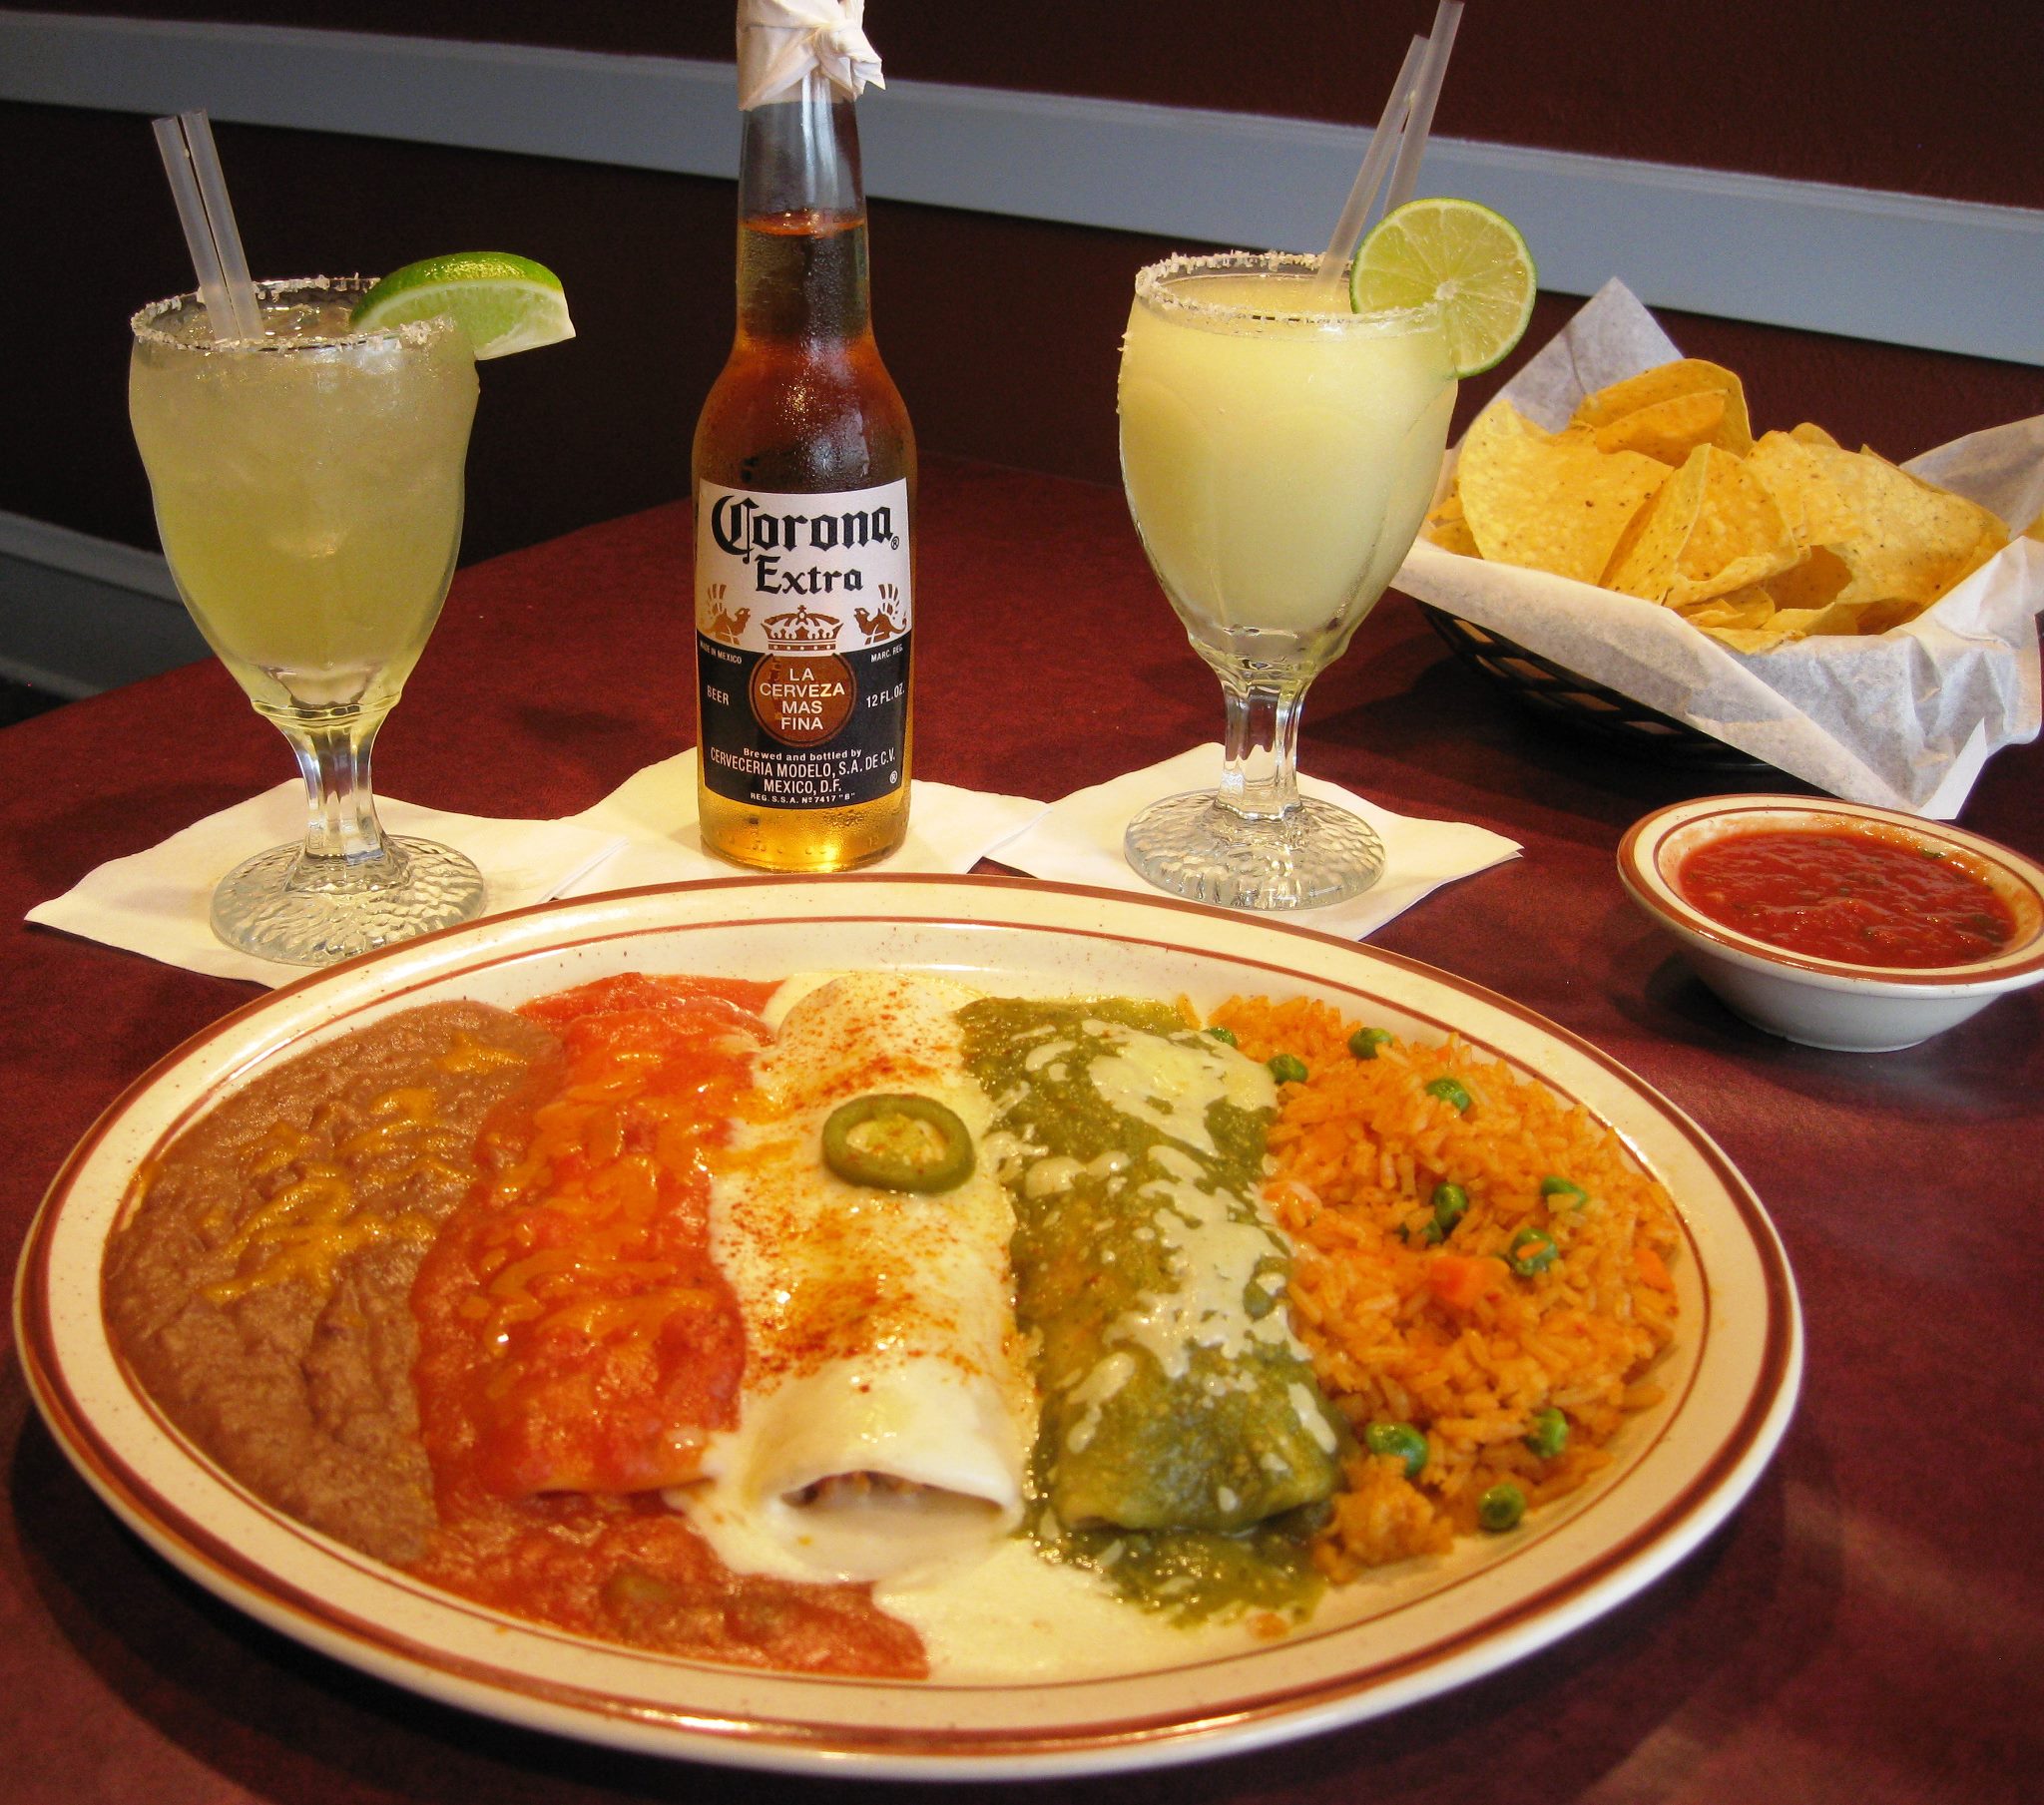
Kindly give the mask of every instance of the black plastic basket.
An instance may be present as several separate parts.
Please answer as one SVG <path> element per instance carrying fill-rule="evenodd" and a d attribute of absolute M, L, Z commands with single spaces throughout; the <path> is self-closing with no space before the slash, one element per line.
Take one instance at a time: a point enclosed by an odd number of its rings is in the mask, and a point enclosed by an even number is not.
<path fill-rule="evenodd" d="M 1656 761 L 1698 768 L 1763 769 L 1765 763 L 1684 721 L 1676 719 L 1566 669 L 1499 634 L 1422 602 L 1419 609 L 1456 656 L 1539 713 L 1607 745 L 1620 745 Z"/>

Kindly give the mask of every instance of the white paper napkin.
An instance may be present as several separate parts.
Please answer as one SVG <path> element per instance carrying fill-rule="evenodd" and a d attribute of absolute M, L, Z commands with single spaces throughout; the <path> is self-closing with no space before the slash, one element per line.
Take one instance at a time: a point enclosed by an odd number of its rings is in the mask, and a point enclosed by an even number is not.
<path fill-rule="evenodd" d="M 560 893 L 575 896 L 644 885 L 740 874 L 741 869 L 703 850 L 699 833 L 696 752 L 693 748 L 641 770 L 602 801 L 570 820 L 579 826 L 616 836 L 620 849 L 580 875 Z M 1046 805 L 1035 800 L 912 779 L 909 829 L 902 848 L 865 868 L 873 871 L 963 873 L 1042 814 Z"/>
<path fill-rule="evenodd" d="M 696 755 L 693 749 L 643 769 L 583 814 L 559 820 L 504 819 L 443 812 L 379 796 L 378 815 L 386 829 L 455 845 L 476 862 L 488 885 L 487 911 L 495 914 L 546 900 L 652 884 L 740 874 L 740 868 L 702 851 L 697 829 Z M 102 864 L 64 895 L 31 909 L 26 919 L 193 970 L 275 987 L 308 970 L 254 958 L 228 948 L 213 935 L 209 901 L 221 877 L 247 858 L 302 834 L 303 785 L 288 782 L 191 825 L 153 848 Z M 1045 811 L 1042 802 L 914 780 L 909 833 L 901 849 L 868 869 L 906 872 L 963 872 Z"/>
<path fill-rule="evenodd" d="M 2035 617 L 2044 605 L 2044 545 L 2020 538 L 1915 620 L 1882 635 L 1811 638 L 1757 655 L 1733 652 L 1666 609 L 1558 576 L 1459 556 L 1420 540 L 1392 583 L 1411 596 L 1502 635 L 1565 668 L 1701 729 L 1834 795 L 1942 819 L 1956 817 L 1988 756 L 2002 745 L 2033 739 L 2044 717 Z M 1518 410 L 1550 430 L 1560 429 L 1584 394 L 1681 354 L 1644 305 L 1614 279 L 1500 391 Z M 1906 467 L 1994 510 L 2019 530 L 2044 502 L 2044 416 L 1983 431 L 1910 460 Z M 1451 453 L 1441 478 L 1444 487 L 1458 454 Z"/>
<path fill-rule="evenodd" d="M 1169 795 L 1217 785 L 1223 772 L 1223 747 L 1214 742 L 1073 794 L 1051 805 L 1028 829 L 998 849 L 998 860 L 1037 877 L 1128 890 L 1147 895 L 1165 895 L 1132 870 L 1123 856 L 1123 838 L 1130 819 L 1149 803 Z M 1518 856 L 1517 843 L 1475 825 L 1399 816 L 1331 783 L 1301 773 L 1297 783 L 1302 794 L 1350 809 L 1371 824 L 1384 844 L 1387 864 L 1377 883 L 1357 897 L 1336 904 L 1264 916 L 1355 938 L 1364 937 L 1440 886 Z"/>
<path fill-rule="evenodd" d="M 209 918 L 210 899 L 222 876 L 245 860 L 303 834 L 305 800 L 302 782 L 288 781 L 187 827 L 153 848 L 100 865 L 68 892 L 29 911 L 26 919 L 203 973 L 274 986 L 304 975 L 308 968 L 254 958 L 229 948 L 213 935 Z M 564 821 L 503 819 L 444 812 L 378 796 L 378 816 L 386 830 L 452 844 L 476 862 L 487 883 L 487 908 L 494 913 L 546 900 L 619 847 L 620 834 Z"/>

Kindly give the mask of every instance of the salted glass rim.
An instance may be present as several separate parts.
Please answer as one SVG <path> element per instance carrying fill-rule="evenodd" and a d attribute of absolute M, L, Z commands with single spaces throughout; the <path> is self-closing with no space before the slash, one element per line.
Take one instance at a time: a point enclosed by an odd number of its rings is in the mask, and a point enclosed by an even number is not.
<path fill-rule="evenodd" d="M 1134 280 L 1137 301 L 1202 323 L 1225 325 L 1256 320 L 1276 320 L 1347 332 L 1363 329 L 1388 334 L 1440 328 L 1445 312 L 1437 297 L 1403 307 L 1391 307 L 1362 312 L 1259 306 L 1196 297 L 1172 286 L 1185 276 L 1219 273 L 1256 273 L 1306 276 L 1318 271 L 1320 257 L 1302 252 L 1230 250 L 1206 253 L 1178 253 L 1141 267 Z"/>
<path fill-rule="evenodd" d="M 449 315 L 341 333 L 296 336 L 283 339 L 235 339 L 189 338 L 165 330 L 156 323 L 172 312 L 204 305 L 197 291 L 169 296 L 146 304 L 131 316 L 130 327 L 137 342 L 190 354 L 240 356 L 323 351 L 392 343 L 420 348 L 460 328 Z M 320 275 L 257 281 L 255 286 L 258 301 L 267 302 L 298 295 L 361 295 L 373 287 L 380 278 L 357 273 L 343 276 Z"/>

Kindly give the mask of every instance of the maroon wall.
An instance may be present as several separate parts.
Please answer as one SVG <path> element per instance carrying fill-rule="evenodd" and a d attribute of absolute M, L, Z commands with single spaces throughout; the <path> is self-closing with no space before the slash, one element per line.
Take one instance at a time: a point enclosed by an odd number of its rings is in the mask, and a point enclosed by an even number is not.
<path fill-rule="evenodd" d="M 2021 206 L 2044 202 L 2044 167 L 2034 123 L 2044 83 L 2044 38 L 2029 0 L 1708 0 L 1680 6 L 1650 0 L 1470 0 L 1435 125 L 1452 136 Z M 865 24 L 891 76 L 1350 123 L 1374 117 L 1410 34 L 1427 30 L 1435 8 L 1425 0 L 1038 0 L 1005 13 L 1021 21 L 1014 33 L 991 34 L 985 21 L 1000 9 L 966 0 L 868 0 Z M 735 8 L 725 0 L 587 6 L 576 0 L 222 0 L 186 5 L 173 0 L 37 0 L 42 10 L 314 27 L 710 59 L 730 58 Z"/>
<path fill-rule="evenodd" d="M 487 366 L 471 467 L 467 561 L 682 493 L 694 416 L 731 333 L 732 189 L 728 182 L 226 124 L 218 135 L 254 259 L 269 272 L 385 268 L 435 250 L 486 245 L 526 250 L 562 271 L 582 334 L 574 344 Z M 2014 4 L 1863 5 L 1842 30 L 1830 6 L 1733 1 L 1685 8 L 1609 0 L 1545 7 L 1472 0 L 1436 128 L 1457 136 L 2044 207 L 2034 107 L 2044 87 L 2044 37 Z M 191 277 L 146 121 L 80 110 L 0 105 L 1 216 L 17 277 L 0 287 L 0 332 L 37 350 L 9 370 L 15 453 L 0 464 L 0 508 L 153 547 L 147 492 L 125 425 L 125 313 Z M 874 210 L 875 314 L 884 348 L 928 448 L 1114 481 L 1113 369 L 1132 270 L 1169 245 L 1131 235 L 881 202 Z M 983 9 L 954 0 L 870 0 L 866 22 L 893 76 L 1364 122 L 1382 100 L 1406 32 L 1425 29 L 1431 0 L 1299 0 L 1289 5 L 1037 0 L 1025 42 L 990 40 Z M 1901 457 L 1961 432 L 2044 410 L 2044 370 L 1671 316 L 1679 343 L 1745 371 L 1762 424 L 1816 417 L 1849 443 L 1873 391 L 1909 436 L 1880 448 Z M 217 0 L 214 5 L 131 4 L 136 16 L 238 20 L 715 58 L 729 56 L 731 8 L 723 1 L 600 8 L 520 1 L 400 6 L 393 0 Z M 1545 295 L 1527 349 L 1548 336 L 1576 302 Z M 1511 366 L 1465 388 L 1464 419 Z"/>

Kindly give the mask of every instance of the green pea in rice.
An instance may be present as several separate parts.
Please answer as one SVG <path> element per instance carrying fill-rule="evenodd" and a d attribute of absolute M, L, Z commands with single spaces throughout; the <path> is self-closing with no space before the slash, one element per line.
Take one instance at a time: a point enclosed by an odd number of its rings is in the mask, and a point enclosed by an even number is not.
<path fill-rule="evenodd" d="M 1277 1167 L 1266 1196 L 1296 1247 L 1289 1303 L 1322 1385 L 1361 1438 L 1370 1422 L 1409 1422 L 1426 1437 L 1427 1462 L 1415 1480 L 1399 1456 L 1355 1454 L 1314 1558 L 1336 1582 L 1376 1565 L 1445 1550 L 1456 1535 L 1476 1532 L 1478 1500 L 1489 1487 L 1510 1479 L 1534 1509 L 1572 1490 L 1610 1462 L 1607 1444 L 1629 1415 L 1661 1397 L 1645 1374 L 1673 1339 L 1678 1306 L 1668 1268 L 1681 1238 L 1670 1197 L 1627 1159 L 1617 1137 L 1584 1112 L 1452 1039 L 1442 1046 L 1387 1040 L 1365 1061 L 1348 1051 L 1354 1024 L 1323 1003 L 1237 998 L 1215 1014 L 1252 1060 L 1293 1054 L 1310 1076 L 1285 1088 L 1269 1146 Z M 1527 1228 L 1551 1235 L 1558 1257 L 1536 1272 L 1511 1268 L 1512 1239 Z M 1537 1413 L 1552 1406 L 1567 1418 L 1567 1445 L 1549 1457 L 1528 1446 Z M 1447 1181 L 1465 1190 L 1469 1208 L 1443 1231 L 1432 1207 L 1435 1187 Z M 1466 1111 L 1426 1088 L 1440 1077 L 1456 1079 L 1472 1101 Z M 1584 1194 L 1541 1194 L 1543 1177 L 1565 1177 Z"/>

